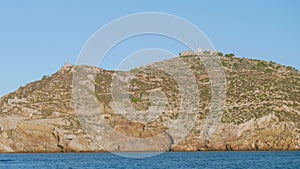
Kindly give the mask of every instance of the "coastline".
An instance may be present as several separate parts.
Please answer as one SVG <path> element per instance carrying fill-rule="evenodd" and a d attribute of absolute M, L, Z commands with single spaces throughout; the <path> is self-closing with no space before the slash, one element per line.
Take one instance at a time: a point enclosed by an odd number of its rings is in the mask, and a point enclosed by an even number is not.
<path fill-rule="evenodd" d="M 120 151 L 81 151 L 75 152 L 77 151 L 63 152 L 6 152 L 2 153 L 1 151 L 0 155 L 13 154 L 95 154 L 118 153 L 203 153 L 218 152 L 222 153 L 231 152 L 254 152 L 252 153 L 259 152 L 257 153 L 262 152 L 300 152 L 300 150 L 268 150 L 256 151 L 252 150 L 246 151 L 248 150 L 234 151 L 230 151 L 216 150 L 213 150 L 209 151 L 164 151 L 166 152 L 160 151 Z"/>

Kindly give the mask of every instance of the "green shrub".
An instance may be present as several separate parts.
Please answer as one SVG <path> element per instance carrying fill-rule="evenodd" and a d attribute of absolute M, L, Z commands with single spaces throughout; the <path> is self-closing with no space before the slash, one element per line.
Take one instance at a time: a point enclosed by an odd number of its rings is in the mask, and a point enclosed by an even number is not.
<path fill-rule="evenodd" d="M 132 73 L 136 73 L 140 72 L 140 69 L 136 68 L 132 69 L 129 71 Z"/>
<path fill-rule="evenodd" d="M 44 80 L 50 77 L 48 75 L 44 75 L 42 78 L 42 80 Z"/>
<path fill-rule="evenodd" d="M 285 67 L 288 69 L 286 70 L 296 70 L 296 68 L 289 66 Z"/>
<path fill-rule="evenodd" d="M 135 103 L 140 102 L 140 99 L 136 97 L 132 97 L 131 100 L 134 104 Z"/>
<path fill-rule="evenodd" d="M 226 67 L 228 66 L 227 62 L 223 61 L 222 60 L 222 64 L 225 68 Z"/>
<path fill-rule="evenodd" d="M 271 61 L 270 60 L 269 64 L 272 65 L 277 64 L 275 62 Z"/>
<path fill-rule="evenodd" d="M 225 55 L 221 52 L 217 52 L 217 56 L 222 56 Z"/>
<path fill-rule="evenodd" d="M 238 64 L 236 63 L 234 63 L 233 66 L 234 69 L 238 69 Z"/>
<path fill-rule="evenodd" d="M 266 68 L 266 72 L 271 73 L 273 72 L 273 69 L 268 68 L 267 70 Z"/>
<path fill-rule="evenodd" d="M 230 54 L 225 54 L 225 57 L 230 57 L 231 58 L 235 56 L 233 53 L 228 53 Z"/>
<path fill-rule="evenodd" d="M 258 67 L 267 67 L 268 66 L 267 62 L 263 61 L 259 61 L 257 64 Z"/>

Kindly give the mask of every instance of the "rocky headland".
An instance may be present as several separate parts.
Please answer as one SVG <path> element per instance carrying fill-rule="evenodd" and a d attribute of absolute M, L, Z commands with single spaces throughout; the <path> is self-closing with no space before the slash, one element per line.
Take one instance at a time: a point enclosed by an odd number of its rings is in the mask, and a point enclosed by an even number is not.
<path fill-rule="evenodd" d="M 50 76 L 44 76 L 41 80 L 28 84 L 14 92 L 6 95 L 0 99 L 0 153 L 31 152 L 86 152 L 119 151 L 209 151 L 218 150 L 225 151 L 300 150 L 300 72 L 290 67 L 283 66 L 276 63 L 230 56 L 218 56 L 223 66 L 226 79 L 226 95 L 223 112 L 212 135 L 203 141 L 200 137 L 203 132 L 203 126 L 210 112 L 212 103 L 211 82 L 205 66 L 199 56 L 180 56 L 173 59 L 154 64 L 160 64 L 180 60 L 188 64 L 197 85 L 198 93 L 192 93 L 201 97 L 196 109 L 192 109 L 197 115 L 191 126 L 189 131 L 183 139 L 177 139 L 176 131 L 183 126 L 175 126 L 173 132 L 169 130 L 170 125 L 180 117 L 180 110 L 179 106 L 183 98 L 180 94 L 179 85 L 169 74 L 149 66 L 135 69 L 130 72 L 120 72 L 125 78 L 127 73 L 133 75 L 128 87 L 129 104 L 142 114 L 127 118 L 114 110 L 112 84 L 115 71 L 109 71 L 94 67 L 65 65 L 56 73 Z M 98 109 L 94 109 L 97 113 L 92 114 L 87 118 L 100 119 L 106 122 L 112 132 L 108 132 L 103 135 L 106 130 L 105 126 L 98 130 L 100 136 L 94 136 L 85 129 L 93 130 L 92 122 L 80 115 L 77 111 L 80 99 L 74 100 L 74 74 L 83 69 L 85 73 L 82 73 L 75 83 L 86 87 L 86 91 L 91 90 L 90 95 L 96 98 Z M 133 149 L 132 145 L 112 134 L 117 133 L 127 138 L 147 139 L 147 143 L 156 145 L 142 149 Z M 163 93 L 165 106 L 161 109 L 151 103 L 150 97 L 155 97 Z M 130 119 L 143 118 L 148 119 L 147 124 Z M 138 141 L 133 144 L 142 144 Z"/>

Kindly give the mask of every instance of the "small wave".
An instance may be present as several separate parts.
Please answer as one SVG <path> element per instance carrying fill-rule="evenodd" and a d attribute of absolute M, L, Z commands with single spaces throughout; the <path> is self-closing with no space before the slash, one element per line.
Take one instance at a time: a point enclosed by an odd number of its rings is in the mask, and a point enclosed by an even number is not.
<path fill-rule="evenodd" d="M 6 162 L 13 161 L 15 160 L 9 159 L 0 159 L 0 162 Z"/>

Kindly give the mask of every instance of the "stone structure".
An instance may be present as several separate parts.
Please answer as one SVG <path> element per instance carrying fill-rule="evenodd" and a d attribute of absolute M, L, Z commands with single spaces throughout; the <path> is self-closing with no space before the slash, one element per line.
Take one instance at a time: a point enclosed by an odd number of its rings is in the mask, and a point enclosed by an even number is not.
<path fill-rule="evenodd" d="M 208 51 L 210 50 L 201 51 L 203 50 L 199 47 L 196 52 L 192 51 L 194 50 L 184 51 L 178 54 L 181 56 L 190 56 L 205 55 L 215 55 L 218 53 L 215 51 Z"/>

